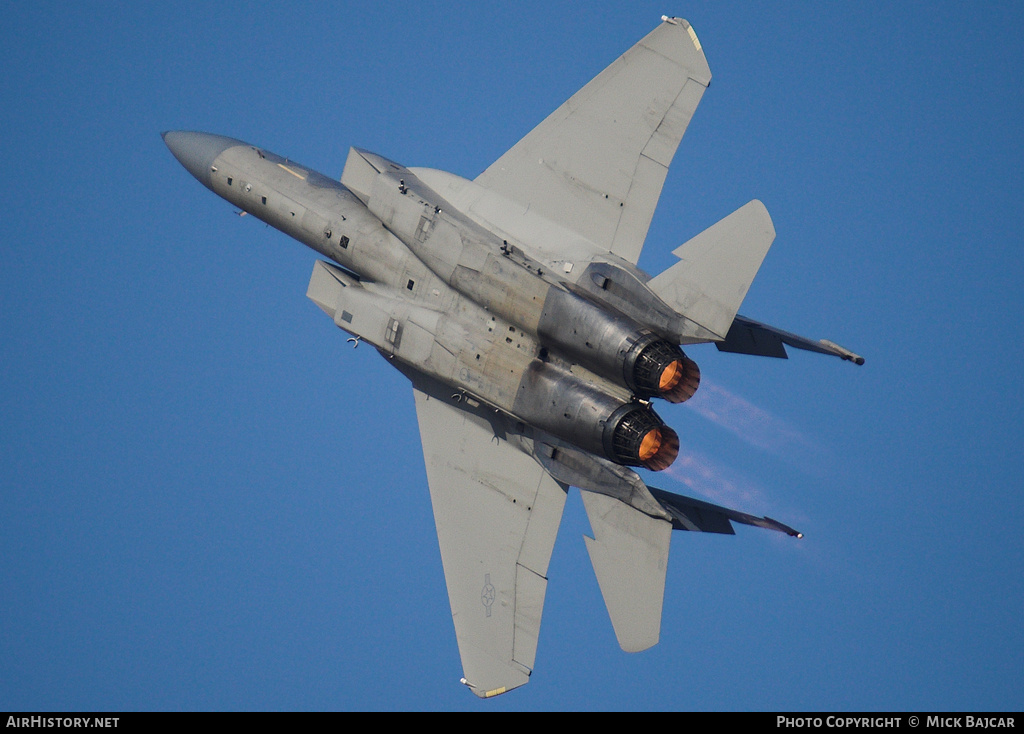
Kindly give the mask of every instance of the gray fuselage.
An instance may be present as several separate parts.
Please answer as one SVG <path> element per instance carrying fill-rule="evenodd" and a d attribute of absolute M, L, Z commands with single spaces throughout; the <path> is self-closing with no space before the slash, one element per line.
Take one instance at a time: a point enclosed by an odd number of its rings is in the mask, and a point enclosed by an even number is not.
<path fill-rule="evenodd" d="M 422 373 L 449 385 L 468 400 L 479 401 L 528 425 L 619 463 L 665 469 L 674 457 L 678 439 L 647 404 L 634 398 L 637 391 L 624 367 L 653 337 L 636 323 L 566 290 L 498 238 L 466 219 L 427 187 L 414 184 L 409 170 L 379 172 L 367 204 L 346 186 L 307 167 L 238 140 L 202 133 L 166 132 L 164 140 L 189 172 L 216 194 L 342 266 L 329 307 L 338 326 L 373 345 L 405 372 Z"/>

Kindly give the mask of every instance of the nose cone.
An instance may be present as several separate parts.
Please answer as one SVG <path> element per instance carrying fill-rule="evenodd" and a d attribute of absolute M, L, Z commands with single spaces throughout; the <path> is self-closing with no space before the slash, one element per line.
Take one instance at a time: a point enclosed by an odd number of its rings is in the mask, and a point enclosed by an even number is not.
<path fill-rule="evenodd" d="M 200 132 L 182 131 L 170 131 L 161 134 L 164 142 L 177 159 L 193 176 L 207 187 L 211 189 L 211 167 L 218 156 L 225 150 L 232 147 L 245 144 L 241 141 L 232 138 Z"/>

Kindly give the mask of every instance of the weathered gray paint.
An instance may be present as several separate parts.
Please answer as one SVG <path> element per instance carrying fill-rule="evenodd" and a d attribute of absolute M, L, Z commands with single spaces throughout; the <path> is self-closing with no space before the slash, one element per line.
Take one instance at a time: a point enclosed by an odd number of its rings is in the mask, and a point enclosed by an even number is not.
<path fill-rule="evenodd" d="M 688 22 L 668 18 L 472 182 L 438 170 L 409 168 L 368 151 L 351 148 L 340 182 L 287 159 L 233 138 L 196 132 L 165 132 L 163 140 L 186 169 L 219 196 L 308 246 L 332 262 L 316 262 L 306 294 L 353 340 L 371 344 L 412 382 L 446 581 L 467 685 L 479 696 L 491 696 L 527 682 L 534 663 L 550 556 L 568 485 L 580 487 L 596 538 L 587 544 L 619 642 L 626 650 L 642 650 L 658 640 L 670 530 L 732 532 L 731 520 L 797 535 L 789 526 L 648 487 L 628 465 L 664 468 L 675 456 L 679 438 L 653 411 L 649 399 L 685 400 L 697 389 L 700 371 L 678 346 L 713 341 L 723 350 L 785 357 L 784 343 L 862 363 L 862 358 L 831 342 L 808 339 L 735 315 L 775 233 L 764 205 L 754 201 L 674 251 L 680 262 L 653 279 L 635 266 L 669 163 L 711 76 L 700 46 Z"/>

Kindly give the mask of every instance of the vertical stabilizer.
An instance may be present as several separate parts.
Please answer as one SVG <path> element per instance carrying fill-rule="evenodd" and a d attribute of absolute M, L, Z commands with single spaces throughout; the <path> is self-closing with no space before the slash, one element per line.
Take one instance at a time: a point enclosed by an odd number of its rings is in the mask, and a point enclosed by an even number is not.
<path fill-rule="evenodd" d="M 753 200 L 676 249 L 673 254 L 681 260 L 648 282 L 649 288 L 679 313 L 724 340 L 743 300 L 775 237 L 775 229 L 766 208 L 759 200 Z"/>
<path fill-rule="evenodd" d="M 609 496 L 582 491 L 581 495 L 595 538 L 584 538 L 618 642 L 625 652 L 640 652 L 659 642 L 667 564 L 672 524 L 664 520 L 652 517 Z"/>

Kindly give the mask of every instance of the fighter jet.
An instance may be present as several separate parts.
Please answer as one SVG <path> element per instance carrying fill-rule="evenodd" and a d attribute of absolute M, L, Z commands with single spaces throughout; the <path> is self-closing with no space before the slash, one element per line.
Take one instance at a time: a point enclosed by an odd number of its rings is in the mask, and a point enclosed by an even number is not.
<path fill-rule="evenodd" d="M 679 261 L 653 278 L 636 266 L 672 158 L 712 76 L 694 29 L 683 19 L 664 17 L 656 27 L 472 181 L 440 170 L 408 167 L 366 150 L 350 148 L 340 181 L 241 140 L 199 132 L 166 132 L 162 138 L 179 162 L 201 183 L 235 206 L 305 244 L 327 259 L 315 263 L 306 295 L 355 343 L 368 343 L 411 381 L 444 571 L 463 669 L 463 683 L 483 698 L 526 684 L 533 670 L 552 550 L 569 486 L 579 488 L 595 536 L 584 538 L 618 642 L 625 651 L 642 651 L 658 642 L 671 530 L 732 533 L 734 521 L 802 537 L 783 523 L 648 487 L 634 469 L 665 470 L 678 455 L 679 437 L 654 410 L 655 401 L 684 402 L 699 388 L 700 368 L 680 347 L 712 342 L 722 351 L 785 358 L 787 345 L 863 364 L 862 358 L 832 342 L 810 340 L 739 315 L 738 310 L 776 234 L 763 204 L 753 200 L 673 251 Z"/>

